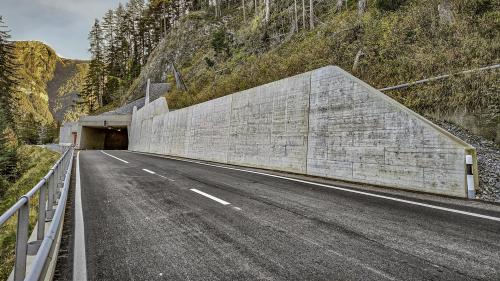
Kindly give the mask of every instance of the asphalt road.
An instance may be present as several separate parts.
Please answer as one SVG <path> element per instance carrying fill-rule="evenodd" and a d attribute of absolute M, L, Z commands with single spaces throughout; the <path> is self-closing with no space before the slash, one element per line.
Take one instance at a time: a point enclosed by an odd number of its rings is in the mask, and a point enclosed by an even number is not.
<path fill-rule="evenodd" d="M 320 186 L 247 172 L 121 151 L 81 151 L 80 166 L 87 276 L 91 280 L 500 280 L 500 222 L 488 219 Z M 478 208 L 464 207 L 463 211 L 479 213 L 500 218 L 500 212 Z M 445 206 L 456 209 L 461 206 Z"/>

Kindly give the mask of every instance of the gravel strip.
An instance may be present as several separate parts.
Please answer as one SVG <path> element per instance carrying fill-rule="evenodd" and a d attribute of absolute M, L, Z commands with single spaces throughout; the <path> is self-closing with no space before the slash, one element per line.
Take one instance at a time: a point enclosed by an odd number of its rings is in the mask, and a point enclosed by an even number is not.
<path fill-rule="evenodd" d="M 479 177 L 479 186 L 476 197 L 481 200 L 493 202 L 500 202 L 500 146 L 494 142 L 477 135 L 473 134 L 467 130 L 448 122 L 434 120 L 433 122 L 440 126 L 471 145 L 476 148 L 478 161 Z"/>

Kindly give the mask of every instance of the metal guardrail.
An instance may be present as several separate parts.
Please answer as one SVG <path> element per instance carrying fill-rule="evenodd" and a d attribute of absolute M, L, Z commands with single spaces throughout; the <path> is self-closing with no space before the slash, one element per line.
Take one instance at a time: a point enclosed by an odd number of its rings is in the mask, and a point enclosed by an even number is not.
<path fill-rule="evenodd" d="M 17 223 L 14 274 L 14 281 L 29 280 L 38 280 L 43 279 L 48 267 L 47 259 L 49 255 L 54 249 L 54 241 L 57 237 L 57 233 L 61 225 L 68 192 L 74 151 L 73 147 L 67 147 L 60 158 L 49 171 L 46 176 L 39 181 L 31 190 L 24 195 L 11 207 L 6 212 L 0 216 L 0 227 L 17 213 Z M 29 224 L 30 200 L 39 192 L 38 203 L 38 213 L 36 234 L 37 234 L 36 240 L 32 242 L 28 242 L 29 236 Z M 26 277 L 27 261 L 27 255 L 35 255 L 35 258 Z M 45 230 L 46 222 L 51 222 L 50 226 L 47 232 Z"/>
<path fill-rule="evenodd" d="M 497 65 L 493 65 L 476 69 L 468 70 L 450 74 L 442 75 L 426 79 L 416 81 L 399 85 L 378 89 L 378 90 L 382 92 L 401 89 L 416 85 L 425 83 L 449 78 L 453 76 L 460 75 L 468 74 L 481 71 L 497 69 L 500 68 L 500 64 L 495 64 Z"/>

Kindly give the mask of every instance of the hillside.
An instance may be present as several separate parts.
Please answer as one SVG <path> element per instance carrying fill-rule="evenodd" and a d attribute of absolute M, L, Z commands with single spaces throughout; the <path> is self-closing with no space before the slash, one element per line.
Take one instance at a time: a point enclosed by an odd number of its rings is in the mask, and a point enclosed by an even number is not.
<path fill-rule="evenodd" d="M 50 133 L 58 128 L 56 122 L 62 122 L 65 113 L 72 105 L 77 92 L 82 90 L 84 78 L 88 69 L 86 62 L 60 58 L 52 48 L 40 42 L 34 41 L 15 42 L 14 50 L 17 60 L 18 91 L 16 95 L 18 105 L 14 105 L 16 130 L 24 141 L 28 143 L 44 142 L 44 138 L 51 138 Z"/>
<path fill-rule="evenodd" d="M 68 109 L 69 111 L 77 98 L 77 94 L 83 90 L 84 82 L 85 77 L 88 71 L 88 63 L 85 61 L 65 59 L 62 58 L 57 62 L 53 79 L 47 82 L 47 92 L 49 96 L 49 106 L 56 120 L 60 122 L 64 120 L 64 116 Z"/>
<path fill-rule="evenodd" d="M 140 74 L 122 100 L 133 100 L 142 94 L 146 79 L 150 78 L 156 82 L 163 82 L 168 63 L 175 62 L 187 85 L 188 93 L 174 91 L 166 96 L 170 107 L 175 109 L 201 102 L 327 65 L 337 65 L 378 88 L 399 84 L 440 75 L 500 63 L 500 3 L 495 0 L 451 0 L 451 18 L 446 20 L 439 8 L 443 1 L 437 0 L 417 0 L 395 1 L 369 0 L 366 12 L 358 16 L 357 1 L 349 1 L 340 10 L 330 1 L 318 1 L 314 9 L 316 24 L 313 30 L 298 17 L 298 28 L 294 27 L 292 10 L 278 3 L 271 7 L 271 17 L 268 24 L 264 24 L 264 13 L 258 10 L 254 13 L 251 6 L 247 7 L 247 19 L 244 23 L 241 9 L 236 7 L 228 8 L 220 19 L 214 18 L 210 11 L 195 11 L 182 18 L 179 23 L 155 49 L 143 67 Z M 500 143 L 500 94 L 499 82 L 500 72 L 496 70 L 444 80 L 406 89 L 385 93 L 421 114 L 440 120 L 453 122 L 478 134 Z M 167 79 L 173 81 L 170 74 Z"/>

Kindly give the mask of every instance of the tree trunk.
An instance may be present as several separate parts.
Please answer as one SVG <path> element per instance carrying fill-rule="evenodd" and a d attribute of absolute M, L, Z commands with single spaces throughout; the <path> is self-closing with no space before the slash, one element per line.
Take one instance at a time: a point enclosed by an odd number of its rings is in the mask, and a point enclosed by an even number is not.
<path fill-rule="evenodd" d="M 305 4 L 305 0 L 302 0 L 302 10 L 303 26 L 304 31 L 306 28 L 306 13 Z"/>
<path fill-rule="evenodd" d="M 242 0 L 243 17 L 244 24 L 245 22 L 246 24 L 246 15 L 245 4 L 245 0 Z"/>
<path fill-rule="evenodd" d="M 336 3 L 336 11 L 341 11 L 344 1 L 345 0 L 337 0 Z"/>
<path fill-rule="evenodd" d="M 294 30 L 295 28 L 294 32 L 298 32 L 298 17 L 297 4 L 297 0 L 294 0 Z"/>
<path fill-rule="evenodd" d="M 361 16 L 363 15 L 366 10 L 366 6 L 367 6 L 366 0 L 358 0 L 358 15 Z"/>
<path fill-rule="evenodd" d="M 454 23 L 455 19 L 454 20 L 453 8 L 452 3 L 448 0 L 441 0 L 439 6 L 438 4 L 438 9 L 440 24 L 448 25 Z"/>
<path fill-rule="evenodd" d="M 266 23 L 269 22 L 270 14 L 270 0 L 265 0 L 265 21 Z"/>
<path fill-rule="evenodd" d="M 353 74 L 356 74 L 358 72 L 359 64 L 360 59 L 364 54 L 361 48 L 357 53 L 355 57 L 352 69 Z"/>
<path fill-rule="evenodd" d="M 310 14 L 309 18 L 310 24 L 310 28 L 311 30 L 314 29 L 314 6 L 313 1 L 315 0 L 310 0 L 309 7 L 310 5 L 310 12 L 309 10 Z"/>
<path fill-rule="evenodd" d="M 166 19 L 167 21 L 166 13 L 165 2 L 163 2 L 162 5 L 163 22 L 163 24 L 164 38 L 165 38 L 167 34 L 167 24 L 165 23 L 167 23 Z"/>

